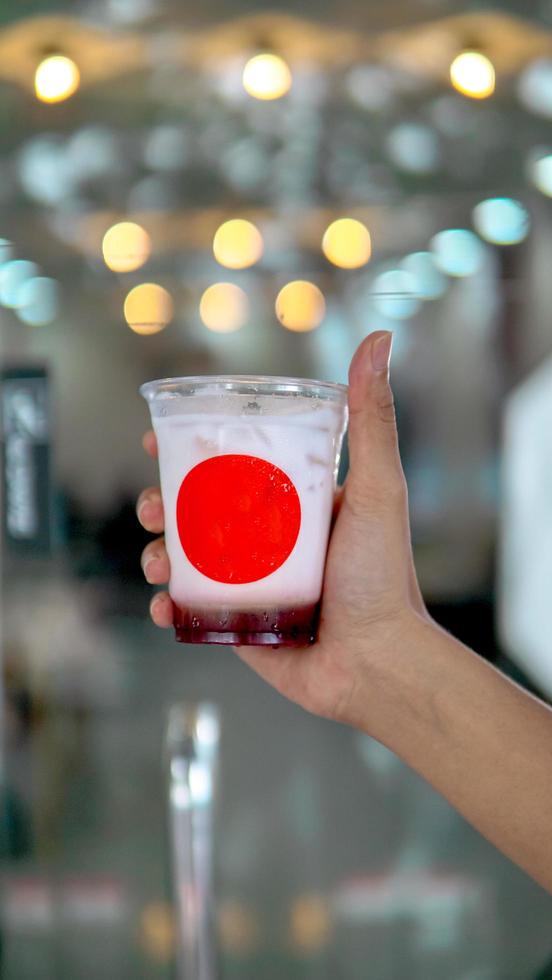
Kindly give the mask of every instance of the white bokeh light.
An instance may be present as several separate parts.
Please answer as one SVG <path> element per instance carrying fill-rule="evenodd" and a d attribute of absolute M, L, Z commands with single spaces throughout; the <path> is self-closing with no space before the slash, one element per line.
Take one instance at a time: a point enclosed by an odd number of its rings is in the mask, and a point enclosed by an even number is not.
<path fill-rule="evenodd" d="M 398 268 L 384 271 L 375 277 L 371 285 L 372 302 L 376 309 L 384 316 L 394 320 L 407 320 L 416 314 L 420 307 L 420 300 L 416 294 L 416 278 L 406 271 Z"/>
<path fill-rule="evenodd" d="M 552 118 L 552 59 L 539 59 L 527 67 L 520 77 L 518 83 L 518 93 L 521 101 L 527 109 L 546 118 Z"/>
<path fill-rule="evenodd" d="M 532 160 L 529 164 L 529 175 L 534 185 L 540 192 L 546 196 L 552 197 L 552 153 L 549 153 Z"/>
<path fill-rule="evenodd" d="M 146 138 L 144 149 L 144 161 L 150 169 L 169 172 L 179 170 L 187 163 L 190 153 L 189 139 L 183 129 L 175 125 L 169 124 L 163 124 L 153 128 Z"/>
<path fill-rule="evenodd" d="M 26 280 L 19 289 L 17 295 L 17 314 L 20 320 L 28 325 L 39 326 L 51 323 L 55 320 L 59 312 L 60 300 L 58 283 L 53 279 L 46 277 L 35 277 Z"/>
<path fill-rule="evenodd" d="M 416 252 L 407 256 L 399 263 L 399 267 L 413 277 L 416 283 L 415 291 L 418 296 L 425 300 L 433 300 L 439 298 L 445 293 L 447 286 L 447 278 L 437 266 L 433 255 L 429 252 Z"/>
<path fill-rule="evenodd" d="M 382 66 L 366 64 L 354 66 L 349 72 L 345 80 L 345 87 L 350 97 L 363 108 L 372 112 L 381 112 L 392 109 L 397 98 L 395 77 L 392 72 Z"/>
<path fill-rule="evenodd" d="M 13 256 L 13 246 L 11 242 L 6 239 L 0 239 L 0 266 L 4 264 L 10 260 Z"/>
<path fill-rule="evenodd" d="M 74 190 L 76 185 L 74 169 L 70 161 L 60 137 L 48 134 L 35 137 L 28 141 L 19 153 L 18 163 L 19 180 L 25 192 L 33 199 L 44 204 L 61 204 Z"/>
<path fill-rule="evenodd" d="M 9 261 L 0 266 L 0 303 L 6 307 L 16 309 L 20 303 L 21 292 L 21 288 L 27 280 L 37 276 L 39 271 L 37 265 L 30 261 L 18 259 Z"/>
<path fill-rule="evenodd" d="M 413 174 L 422 175 L 432 173 L 438 168 L 441 162 L 441 151 L 439 139 L 435 131 L 426 125 L 414 122 L 404 122 L 394 127 L 389 134 L 386 141 L 388 155 L 394 164 L 402 170 Z"/>
<path fill-rule="evenodd" d="M 460 278 L 473 275 L 479 271 L 483 265 L 486 255 L 484 245 L 474 233 L 466 229 L 451 229 L 440 232 L 434 236 L 429 244 L 437 267 L 448 276 Z"/>
<path fill-rule="evenodd" d="M 112 176 L 121 170 L 122 162 L 119 155 L 116 139 L 114 135 L 107 127 L 96 125 L 91 125 L 80 128 L 71 136 L 64 151 L 65 157 L 64 163 L 71 175 L 71 179 L 75 182 L 101 178 L 107 176 Z"/>
<path fill-rule="evenodd" d="M 490 243 L 500 245 L 512 245 L 520 243 L 527 237 L 530 227 L 530 217 L 525 207 L 518 201 L 508 198 L 492 198 L 482 202 L 475 207 L 473 213 L 474 226 L 479 235 Z"/>

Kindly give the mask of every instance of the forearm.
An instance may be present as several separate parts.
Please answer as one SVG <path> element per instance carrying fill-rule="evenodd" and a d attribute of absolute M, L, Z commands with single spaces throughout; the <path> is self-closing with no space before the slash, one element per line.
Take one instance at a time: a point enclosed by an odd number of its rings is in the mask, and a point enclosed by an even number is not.
<path fill-rule="evenodd" d="M 359 687 L 355 725 L 376 736 L 445 796 L 484 836 L 552 892 L 552 711 L 434 624 L 416 619 L 371 679 L 371 694 L 363 698 Z"/>

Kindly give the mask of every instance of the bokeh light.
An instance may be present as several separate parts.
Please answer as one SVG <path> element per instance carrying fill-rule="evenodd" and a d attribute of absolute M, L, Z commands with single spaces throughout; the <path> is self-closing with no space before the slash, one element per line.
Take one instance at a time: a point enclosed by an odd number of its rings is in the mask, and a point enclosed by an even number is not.
<path fill-rule="evenodd" d="M 151 253 L 151 238 L 144 228 L 133 222 L 121 222 L 114 225 L 105 233 L 102 243 L 102 251 L 105 264 L 114 272 L 128 272 L 140 268 L 147 260 Z"/>
<path fill-rule="evenodd" d="M 417 295 L 424 300 L 433 300 L 439 298 L 445 293 L 447 286 L 447 279 L 437 266 L 433 255 L 429 252 L 416 252 L 407 256 L 400 262 L 399 267 L 410 275 L 415 281 L 415 290 Z"/>
<path fill-rule="evenodd" d="M 299 896 L 293 901 L 290 912 L 290 931 L 293 945 L 305 953 L 315 953 L 325 946 L 330 940 L 332 929 L 331 913 L 327 899 L 321 894 L 314 893 Z"/>
<path fill-rule="evenodd" d="M 199 312 L 201 320 L 208 329 L 220 333 L 231 333 L 242 327 L 249 317 L 249 301 L 246 292 L 234 283 L 222 282 L 213 284 L 205 290 L 200 301 Z"/>
<path fill-rule="evenodd" d="M 453 60 L 450 69 L 450 76 L 453 87 L 462 94 L 471 98 L 482 99 L 490 97 L 495 91 L 496 78 L 493 64 L 485 55 L 476 51 L 464 51 Z"/>
<path fill-rule="evenodd" d="M 1 238 L 0 241 L 0 265 L 1 265 L 7 262 L 12 258 L 13 254 L 13 246 L 11 242 L 6 239 Z"/>
<path fill-rule="evenodd" d="M 398 268 L 385 271 L 376 276 L 372 283 L 371 291 L 373 303 L 378 312 L 393 320 L 403 320 L 408 319 L 417 313 L 420 307 L 420 300 L 416 294 L 416 279 L 407 271 Z"/>
<path fill-rule="evenodd" d="M 106 5 L 109 17 L 120 24 L 129 25 L 138 23 L 149 17 L 154 15 L 156 8 L 156 0 L 107 0 Z"/>
<path fill-rule="evenodd" d="M 539 59 L 528 66 L 519 78 L 518 87 L 519 98 L 526 108 L 538 115 L 548 118 L 552 118 L 552 59 Z"/>
<path fill-rule="evenodd" d="M 218 228 L 213 241 L 213 252 L 215 257 L 220 264 L 231 269 L 242 269 L 252 266 L 261 258 L 264 248 L 262 234 L 252 222 L 241 219 L 232 219 L 224 223 Z"/>
<path fill-rule="evenodd" d="M 366 110 L 374 112 L 382 112 L 389 111 L 394 107 L 397 97 L 397 80 L 392 70 L 376 64 L 357 64 L 348 73 L 345 80 L 346 89 L 350 97 L 359 105 Z"/>
<path fill-rule="evenodd" d="M 42 133 L 29 139 L 19 151 L 17 164 L 18 178 L 26 194 L 43 204 L 62 205 L 74 196 L 77 186 L 75 179 L 75 170 L 71 163 L 62 140 L 58 134 L 46 134 Z"/>
<path fill-rule="evenodd" d="M 151 169 L 166 172 L 178 171 L 184 167 L 188 161 L 190 153 L 189 140 L 185 131 L 176 125 L 168 124 L 162 124 L 151 129 L 147 136 L 144 149 L 144 161 Z"/>
<path fill-rule="evenodd" d="M 21 321 L 30 326 L 39 326 L 51 323 L 58 317 L 60 303 L 59 294 L 59 285 L 55 280 L 48 277 L 34 277 L 25 280 L 17 291 L 16 298 L 17 302 L 16 307 L 17 315 Z"/>
<path fill-rule="evenodd" d="M 167 290 L 157 284 L 151 283 L 144 283 L 135 287 L 128 293 L 124 303 L 124 315 L 128 325 L 134 332 L 143 335 L 150 335 L 160 332 L 173 319 L 174 307 L 171 295 Z"/>
<path fill-rule="evenodd" d="M 520 243 L 527 237 L 530 227 L 530 218 L 526 209 L 519 201 L 508 198 L 494 198 L 483 201 L 474 208 L 473 215 L 473 220 L 475 228 L 481 237 L 494 244 L 501 245 L 512 245 Z"/>
<path fill-rule="evenodd" d="M 437 267 L 446 274 L 453 277 L 466 277 L 474 274 L 482 267 L 485 257 L 485 247 L 477 236 L 471 231 L 464 229 L 449 229 L 439 233 L 432 238 L 430 246 Z"/>
<path fill-rule="evenodd" d="M 249 195 L 265 185 L 271 162 L 270 157 L 265 147 L 261 145 L 255 137 L 249 136 L 235 142 L 223 151 L 220 155 L 220 165 L 223 178 L 233 189 Z"/>
<path fill-rule="evenodd" d="M 281 324 L 287 329 L 297 332 L 307 332 L 317 327 L 323 320 L 326 308 L 324 296 L 318 287 L 309 281 L 297 280 L 289 283 L 282 288 L 277 297 L 275 307 L 277 316 Z"/>
<path fill-rule="evenodd" d="M 58 155 L 63 158 L 63 166 L 72 181 L 76 185 L 83 182 L 96 181 L 106 177 L 112 178 L 126 171 L 122 149 L 118 138 L 108 125 L 91 124 L 78 128 L 64 145 L 58 147 Z"/>
<path fill-rule="evenodd" d="M 21 288 L 26 281 L 38 275 L 39 270 L 36 264 L 30 261 L 18 259 L 6 262 L 0 266 L 0 303 L 6 307 L 16 309 L 20 300 Z"/>
<path fill-rule="evenodd" d="M 322 242 L 322 249 L 327 259 L 336 266 L 346 269 L 354 269 L 362 267 L 369 261 L 371 254 L 371 238 L 368 230 L 362 222 L 351 218 L 341 218 L 331 223 L 325 231 Z"/>
<path fill-rule="evenodd" d="M 243 85 L 247 93 L 258 100 L 272 100 L 280 98 L 288 92 L 292 84 L 292 75 L 289 67 L 282 57 L 268 53 L 264 53 L 255 56 L 248 60 L 243 71 Z"/>
<path fill-rule="evenodd" d="M 252 953 L 259 944 L 259 925 L 254 910 L 240 900 L 232 898 L 226 898 L 220 903 L 218 911 L 218 937 L 225 952 L 233 955 L 242 957 Z"/>
<path fill-rule="evenodd" d="M 552 154 L 548 154 L 543 156 L 539 157 L 530 164 L 530 176 L 536 188 L 542 193 L 547 196 L 552 197 Z"/>
<path fill-rule="evenodd" d="M 160 902 L 152 902 L 144 907 L 141 917 L 141 936 L 143 945 L 152 958 L 161 963 L 168 961 L 173 957 L 176 943 L 176 929 L 173 909 L 168 903 Z"/>
<path fill-rule="evenodd" d="M 35 75 L 35 92 L 38 99 L 47 103 L 54 103 L 62 101 L 73 95 L 78 89 L 80 82 L 80 73 L 78 67 L 72 59 L 61 55 L 53 55 L 46 58 L 38 65 Z"/>
<path fill-rule="evenodd" d="M 432 128 L 424 124 L 413 122 L 405 122 L 397 125 L 390 131 L 386 141 L 387 151 L 392 162 L 405 172 L 419 175 L 430 174 L 437 170 L 441 162 L 441 149 L 438 136 Z"/>

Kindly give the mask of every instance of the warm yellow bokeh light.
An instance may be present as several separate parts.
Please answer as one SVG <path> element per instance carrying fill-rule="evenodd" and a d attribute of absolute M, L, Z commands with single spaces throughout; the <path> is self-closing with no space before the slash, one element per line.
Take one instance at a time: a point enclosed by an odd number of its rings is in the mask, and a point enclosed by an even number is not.
<path fill-rule="evenodd" d="M 292 84 L 292 75 L 288 64 L 280 57 L 273 54 L 265 53 L 254 56 L 246 63 L 243 73 L 243 85 L 247 93 L 253 97 L 262 100 L 272 100 L 280 98 L 288 92 Z"/>
<path fill-rule="evenodd" d="M 450 66 L 450 76 L 452 84 L 459 92 L 471 98 L 482 99 L 490 97 L 495 92 L 495 70 L 491 61 L 484 55 L 475 51 L 465 51 L 456 57 Z"/>
<path fill-rule="evenodd" d="M 356 269 L 364 265 L 369 261 L 371 254 L 371 241 L 369 231 L 363 223 L 357 220 L 349 218 L 341 218 L 331 223 L 323 236 L 322 247 L 324 254 L 328 260 L 337 266 L 346 269 Z"/>
<path fill-rule="evenodd" d="M 221 265 L 234 269 L 241 269 L 249 267 L 256 263 L 261 257 L 263 253 L 263 239 L 261 234 L 254 224 L 246 220 L 240 219 L 232 219 L 221 225 L 214 236 L 213 247 L 214 256 Z"/>
<path fill-rule="evenodd" d="M 249 303 L 247 295 L 244 290 L 232 283 L 221 282 L 208 287 L 203 294 L 200 302 L 199 311 L 202 322 L 209 329 L 215 332 L 224 333 L 234 332 L 244 325 L 249 315 Z"/>
<path fill-rule="evenodd" d="M 105 264 L 114 272 L 128 272 L 140 268 L 147 260 L 151 253 L 151 239 L 146 230 L 136 223 L 130 222 L 121 222 L 114 225 L 105 233 L 102 243 L 102 251 Z"/>
<path fill-rule="evenodd" d="M 307 894 L 297 897 L 291 906 L 290 917 L 290 931 L 294 945 L 305 952 L 313 953 L 319 950 L 328 943 L 331 935 L 332 925 L 330 910 L 327 900 L 321 895 L 315 894 Z"/>
<path fill-rule="evenodd" d="M 167 290 L 157 284 L 149 283 L 143 283 L 132 289 L 127 295 L 124 305 L 124 316 L 130 328 L 135 332 L 142 335 L 149 335 L 157 333 L 167 326 L 173 316 L 174 308 L 171 296 Z"/>
<path fill-rule="evenodd" d="M 44 59 L 38 66 L 35 73 L 35 91 L 37 98 L 46 103 L 53 103 L 65 100 L 75 93 L 80 83 L 80 72 L 74 61 L 66 56 L 58 55 L 53 55 Z"/>
<path fill-rule="evenodd" d="M 218 912 L 218 937 L 225 952 L 238 956 L 252 954 L 258 945 L 259 939 L 259 926 L 255 911 L 244 903 L 236 899 L 228 898 L 221 903 Z"/>
<path fill-rule="evenodd" d="M 176 930 L 173 909 L 167 903 L 157 902 L 152 902 L 144 908 L 141 918 L 141 935 L 143 944 L 151 958 L 161 963 L 167 962 L 173 957 L 176 943 Z"/>
<path fill-rule="evenodd" d="M 316 328 L 324 318 L 326 306 L 323 294 L 317 286 L 310 282 L 302 280 L 297 280 L 289 283 L 281 289 L 277 297 L 275 307 L 277 316 L 282 325 L 291 331 L 305 332 Z"/>

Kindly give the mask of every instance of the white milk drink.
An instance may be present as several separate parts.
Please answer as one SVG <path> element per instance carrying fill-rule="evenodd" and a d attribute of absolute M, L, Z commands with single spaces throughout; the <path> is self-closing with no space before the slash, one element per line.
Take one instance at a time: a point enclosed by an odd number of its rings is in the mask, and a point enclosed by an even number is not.
<path fill-rule="evenodd" d="M 165 515 L 165 539 L 171 565 L 169 591 L 173 602 L 176 637 L 184 642 L 286 645 L 303 645 L 314 640 L 342 438 L 346 422 L 346 388 L 295 379 L 242 378 L 177 379 L 150 383 L 140 389 L 149 402 L 158 443 L 161 486 Z"/>

